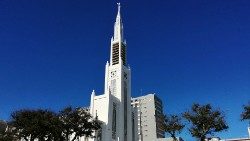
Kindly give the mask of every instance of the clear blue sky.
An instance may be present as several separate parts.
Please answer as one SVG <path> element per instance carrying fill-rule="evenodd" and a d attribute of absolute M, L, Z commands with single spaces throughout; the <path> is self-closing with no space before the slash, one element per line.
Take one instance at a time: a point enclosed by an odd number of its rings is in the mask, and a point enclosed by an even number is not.
<path fill-rule="evenodd" d="M 128 61 L 132 69 L 132 96 L 139 96 L 150 92 L 155 92 L 163 100 L 165 113 L 180 113 L 190 108 L 192 103 L 197 102 L 202 104 L 211 103 L 214 107 L 219 108 L 225 112 L 228 123 L 230 127 L 228 131 L 216 135 L 223 138 L 240 137 L 247 137 L 247 122 L 241 122 L 239 116 L 242 110 L 242 105 L 247 103 L 250 99 L 250 0 L 184 0 L 122 1 L 122 14 L 128 47 Z M 110 40 L 113 33 L 113 26 L 117 10 L 116 1 L 107 0 L 103 1 L 80 0 L 0 0 L 0 119 L 8 119 L 11 112 L 23 108 L 48 108 L 56 111 L 68 105 L 79 106 L 88 106 L 92 89 L 96 90 L 98 94 L 103 94 L 104 78 L 104 68 L 107 60 L 109 60 Z M 188 140 L 194 140 L 186 130 L 180 135 Z"/>

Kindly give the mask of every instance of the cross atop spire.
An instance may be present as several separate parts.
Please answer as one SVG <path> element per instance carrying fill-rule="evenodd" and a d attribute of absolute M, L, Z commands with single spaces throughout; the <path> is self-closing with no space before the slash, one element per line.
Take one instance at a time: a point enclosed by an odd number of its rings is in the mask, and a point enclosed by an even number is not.
<path fill-rule="evenodd" d="M 123 26 L 120 12 L 121 4 L 119 3 L 117 3 L 118 7 L 118 10 L 116 20 L 114 27 L 114 41 L 123 41 Z"/>
<path fill-rule="evenodd" d="M 117 2 L 118 8 L 118 13 L 120 16 L 120 7 L 121 7 L 119 2 L 118 4 Z"/>

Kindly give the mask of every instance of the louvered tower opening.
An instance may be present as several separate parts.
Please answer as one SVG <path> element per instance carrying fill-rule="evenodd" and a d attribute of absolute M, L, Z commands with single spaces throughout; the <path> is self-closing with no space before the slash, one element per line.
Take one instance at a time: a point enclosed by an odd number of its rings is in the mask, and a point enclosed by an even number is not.
<path fill-rule="evenodd" d="M 126 64 L 126 47 L 123 43 L 122 45 L 121 48 L 122 46 L 121 51 L 121 56 L 123 63 L 124 67 Z"/>
<path fill-rule="evenodd" d="M 112 52 L 112 65 L 120 64 L 119 63 L 119 43 L 115 43 L 114 45 L 113 43 Z M 125 64 L 126 66 L 126 47 L 122 42 L 121 47 L 121 58 L 124 66 Z"/>
<path fill-rule="evenodd" d="M 113 43 L 112 52 L 112 65 L 115 65 L 119 63 L 119 43 L 115 43 L 114 45 Z"/>

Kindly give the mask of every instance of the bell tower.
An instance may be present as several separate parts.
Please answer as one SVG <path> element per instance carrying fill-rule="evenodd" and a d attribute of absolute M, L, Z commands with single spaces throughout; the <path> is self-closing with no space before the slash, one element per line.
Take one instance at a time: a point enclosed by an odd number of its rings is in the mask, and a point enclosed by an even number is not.
<path fill-rule="evenodd" d="M 98 116 L 98 119 L 103 122 L 102 129 L 100 135 L 101 141 L 134 141 L 132 138 L 132 118 L 131 95 L 131 71 L 127 64 L 127 47 L 126 43 L 124 39 L 123 30 L 123 25 L 121 15 L 121 6 L 118 2 L 118 10 L 116 18 L 114 25 L 114 33 L 111 39 L 110 52 L 110 62 L 106 63 L 105 71 L 105 75 L 104 94 L 102 95 L 96 95 L 94 90 L 91 95 L 90 113 L 94 116 Z"/>
<path fill-rule="evenodd" d="M 106 66 L 105 79 L 105 94 L 111 95 L 117 99 L 117 102 L 109 103 L 117 110 L 112 110 L 111 114 L 117 116 L 112 116 L 112 118 L 116 118 L 111 120 L 112 126 L 112 139 L 116 139 L 119 138 L 119 141 L 130 141 L 132 140 L 131 113 L 131 73 L 130 69 L 127 65 L 126 42 L 124 41 L 123 30 L 123 25 L 121 15 L 121 6 L 118 2 L 118 10 L 114 27 L 114 34 L 111 39 L 110 56 L 110 63 L 107 62 Z"/>
<path fill-rule="evenodd" d="M 126 65 L 126 43 L 124 42 L 123 35 L 123 25 L 120 12 L 120 3 L 118 3 L 118 11 L 115 24 L 114 25 L 114 34 L 112 38 L 111 39 L 111 48 L 110 59 L 111 65 L 115 65 L 121 63 L 124 65 Z"/>

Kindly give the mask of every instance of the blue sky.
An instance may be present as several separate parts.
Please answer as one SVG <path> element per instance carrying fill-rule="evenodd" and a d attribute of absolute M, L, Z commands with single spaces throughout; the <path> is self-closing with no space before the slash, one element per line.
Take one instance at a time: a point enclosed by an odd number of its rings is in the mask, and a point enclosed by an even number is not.
<path fill-rule="evenodd" d="M 132 97 L 154 92 L 163 100 L 165 113 L 180 113 L 186 111 L 195 102 L 202 104 L 211 103 L 214 107 L 225 111 L 227 121 L 230 127 L 227 132 L 216 134 L 222 138 L 247 137 L 247 122 L 241 122 L 239 116 L 242 110 L 242 105 L 247 104 L 250 99 L 250 16 L 250 1 L 246 0 L 237 1 L 233 0 L 184 0 L 122 1 L 122 15 L 128 48 L 128 61 L 132 69 Z M 38 0 L 34 1 L 22 0 L 0 0 L 0 119 L 8 119 L 11 112 L 23 108 L 48 108 L 56 111 L 68 105 L 79 106 L 88 106 L 91 92 L 94 88 L 99 94 L 103 94 L 104 78 L 104 66 L 109 59 L 110 39 L 113 33 L 113 26 L 117 10 L 116 1 L 59 0 Z M 194 140 L 185 129 L 181 136 L 188 140 Z"/>

